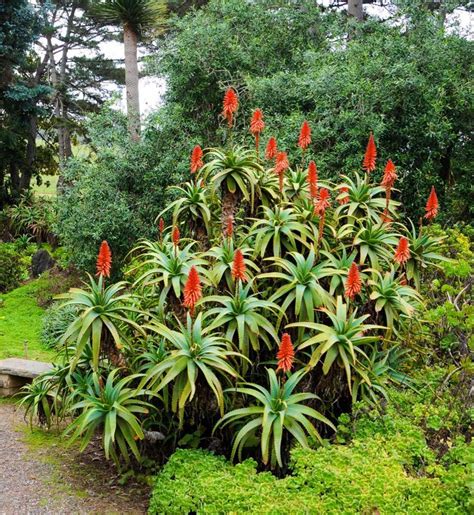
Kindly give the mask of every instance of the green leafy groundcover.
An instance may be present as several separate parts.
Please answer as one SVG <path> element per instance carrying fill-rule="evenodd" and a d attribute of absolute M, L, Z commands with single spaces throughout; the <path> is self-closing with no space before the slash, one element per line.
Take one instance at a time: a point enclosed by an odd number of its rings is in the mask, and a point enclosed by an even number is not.
<path fill-rule="evenodd" d="M 354 423 L 347 414 L 340 417 L 338 440 L 343 443 L 346 435 L 353 435 L 351 442 L 328 445 L 316 450 L 305 450 L 297 446 L 292 453 L 293 474 L 280 480 L 268 472 L 256 473 L 256 461 L 249 459 L 240 464 L 233 465 L 221 457 L 205 451 L 179 449 L 171 458 L 156 479 L 150 506 L 149 513 L 215 513 L 219 512 L 250 513 L 407 513 L 431 514 L 436 513 L 470 513 L 474 507 L 470 500 L 471 496 L 474 450 L 457 431 L 467 415 L 458 408 L 450 410 L 450 392 L 436 393 L 437 402 L 432 402 L 433 384 L 440 384 L 447 371 L 437 369 L 429 373 L 430 385 L 417 393 L 410 390 L 392 392 L 392 402 L 381 416 L 375 412 L 367 412 Z M 450 450 L 441 455 L 430 448 L 427 438 L 442 429 L 445 435 L 444 441 Z"/>

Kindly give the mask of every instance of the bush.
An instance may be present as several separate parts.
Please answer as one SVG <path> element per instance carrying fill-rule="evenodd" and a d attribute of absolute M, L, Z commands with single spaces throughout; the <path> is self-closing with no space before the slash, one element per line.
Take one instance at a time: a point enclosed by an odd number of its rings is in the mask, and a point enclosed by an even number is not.
<path fill-rule="evenodd" d="M 279 479 L 269 473 L 257 473 L 256 464 L 252 459 L 234 466 L 222 458 L 205 451 L 180 449 L 173 455 L 156 480 L 149 509 L 149 514 L 166 513 L 327 513 L 370 513 L 378 509 L 381 513 L 462 513 L 468 504 L 469 492 L 466 486 L 469 475 L 468 468 L 462 466 L 457 481 L 461 477 L 465 484 L 450 484 L 452 475 L 449 471 L 442 477 L 419 477 L 407 475 L 403 462 L 389 446 L 386 439 L 380 438 L 356 443 L 350 447 L 338 446 L 323 448 L 318 451 L 297 449 L 293 452 L 294 475 Z"/>
<path fill-rule="evenodd" d="M 71 161 L 65 173 L 65 180 L 68 186 L 59 199 L 58 223 L 56 229 L 62 244 L 69 250 L 71 261 L 82 270 L 93 272 L 95 268 L 96 252 L 102 240 L 107 239 L 114 251 L 115 275 L 119 272 L 123 259 L 136 239 L 148 234 L 153 218 L 148 219 L 146 224 L 139 216 L 140 199 L 131 193 L 121 171 L 126 166 L 132 166 L 132 158 L 126 158 L 127 144 L 126 140 L 122 140 L 120 145 L 112 146 L 112 141 L 109 149 L 102 148 L 103 152 L 99 158 L 93 162 L 78 158 Z M 135 158 L 134 165 L 141 161 Z M 139 169 L 135 170 L 139 180 Z"/>
<path fill-rule="evenodd" d="M 77 315 L 77 309 L 73 306 L 60 306 L 59 304 L 55 303 L 48 308 L 44 316 L 41 333 L 41 342 L 44 347 L 49 348 L 56 348 L 58 341 L 65 332 L 67 328 L 74 320 Z"/>
<path fill-rule="evenodd" d="M 426 275 L 425 291 L 427 300 L 426 307 L 420 318 L 428 322 L 423 325 L 421 332 L 415 336 L 425 348 L 431 348 L 436 354 L 437 358 L 441 357 L 451 359 L 454 355 L 458 357 L 466 356 L 474 350 L 474 299 L 472 286 L 473 282 L 472 275 L 474 264 L 473 239 L 468 227 L 455 227 L 444 230 L 435 224 L 429 230 L 432 235 L 444 238 L 442 249 L 443 254 L 450 257 L 450 261 L 440 263 L 440 269 L 433 268 Z"/>
<path fill-rule="evenodd" d="M 0 244 L 0 292 L 6 292 L 19 286 L 20 282 L 24 277 L 25 268 L 20 254 L 19 254 L 9 245 Z"/>

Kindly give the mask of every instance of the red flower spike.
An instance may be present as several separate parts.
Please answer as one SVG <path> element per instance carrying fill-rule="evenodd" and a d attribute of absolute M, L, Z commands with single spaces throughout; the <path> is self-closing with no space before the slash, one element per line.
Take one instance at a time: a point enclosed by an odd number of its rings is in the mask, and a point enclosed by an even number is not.
<path fill-rule="evenodd" d="M 253 114 L 250 125 L 250 131 L 255 138 L 256 148 L 257 154 L 259 149 L 259 137 L 265 126 L 263 119 L 263 114 L 260 109 L 256 109 Z"/>
<path fill-rule="evenodd" d="M 232 276 L 236 281 L 240 279 L 243 283 L 247 281 L 246 272 L 246 267 L 243 255 L 240 249 L 236 249 L 233 260 L 232 269 Z"/>
<path fill-rule="evenodd" d="M 193 150 L 191 155 L 190 166 L 191 173 L 196 173 L 203 166 L 203 162 L 202 158 L 203 156 L 203 152 L 200 146 L 196 145 Z"/>
<path fill-rule="evenodd" d="M 234 89 L 230 87 L 226 91 L 224 96 L 223 105 L 223 109 L 222 113 L 223 117 L 227 120 L 229 127 L 232 127 L 233 121 L 233 114 L 237 111 L 238 107 L 238 98 L 236 93 Z"/>
<path fill-rule="evenodd" d="M 307 121 L 305 120 L 302 125 L 298 141 L 298 146 L 304 151 L 310 145 L 311 141 L 311 129 Z"/>
<path fill-rule="evenodd" d="M 384 175 L 381 182 L 381 186 L 385 188 L 388 194 L 392 188 L 397 178 L 396 168 L 394 164 L 390 158 L 387 162 L 384 172 Z"/>
<path fill-rule="evenodd" d="M 434 186 L 432 186 L 430 194 L 427 201 L 425 209 L 426 213 L 424 216 L 427 220 L 432 220 L 437 216 L 439 208 L 439 204 L 436 192 Z"/>
<path fill-rule="evenodd" d="M 360 277 L 359 270 L 357 264 L 353 262 L 349 270 L 347 278 L 345 285 L 345 294 L 348 299 L 353 300 L 357 294 L 359 294 L 362 288 L 362 285 Z"/>
<path fill-rule="evenodd" d="M 178 227 L 176 225 L 173 229 L 172 234 L 172 239 L 173 243 L 176 247 L 179 245 L 180 237 L 180 232 Z"/>
<path fill-rule="evenodd" d="M 330 195 L 329 191 L 325 188 L 321 188 L 319 191 L 319 197 L 317 202 L 315 206 L 314 212 L 320 216 L 325 213 L 325 211 L 329 206 L 330 208 Z"/>
<path fill-rule="evenodd" d="M 159 225 L 159 230 L 160 234 L 163 234 L 165 227 L 165 223 L 163 218 L 161 217 L 160 216 Z"/>
<path fill-rule="evenodd" d="M 278 176 L 279 180 L 279 187 L 281 193 L 283 190 L 284 173 L 289 167 L 288 157 L 286 152 L 278 152 L 276 158 L 276 162 L 274 170 Z"/>
<path fill-rule="evenodd" d="M 371 171 L 375 170 L 376 166 L 376 158 L 377 154 L 376 147 L 373 135 L 371 131 L 369 138 L 364 158 L 363 163 L 363 167 L 366 171 L 370 173 Z"/>
<path fill-rule="evenodd" d="M 409 242 L 407 238 L 401 237 L 394 255 L 394 261 L 399 264 L 402 265 L 409 260 L 411 254 L 409 248 Z"/>
<path fill-rule="evenodd" d="M 188 278 L 185 285 L 184 290 L 184 298 L 183 305 L 190 310 L 191 316 L 193 316 L 195 306 L 197 302 L 202 296 L 202 290 L 199 275 L 195 266 L 192 266 L 189 271 Z"/>
<path fill-rule="evenodd" d="M 350 200 L 350 198 L 348 194 L 349 190 L 349 188 L 344 186 L 344 187 L 339 188 L 339 194 L 337 200 L 337 202 L 341 205 L 347 204 Z M 339 196 L 343 194 L 347 194 L 342 196 Z"/>
<path fill-rule="evenodd" d="M 315 162 L 311 160 L 308 167 L 307 179 L 309 186 L 310 196 L 313 202 L 317 200 L 318 194 L 318 185 L 317 183 L 318 179 L 318 175 L 317 168 Z"/>
<path fill-rule="evenodd" d="M 265 158 L 268 160 L 274 159 L 276 156 L 278 151 L 277 146 L 277 142 L 275 138 L 276 137 L 271 137 L 268 142 L 267 145 L 265 153 Z"/>
<path fill-rule="evenodd" d="M 284 372 L 289 372 L 293 366 L 295 351 L 291 339 L 290 335 L 287 333 L 283 333 L 278 353 L 277 354 L 278 363 L 277 372 L 281 370 Z"/>
<path fill-rule="evenodd" d="M 233 222 L 234 222 L 232 214 L 231 216 L 230 214 L 227 218 L 225 230 L 225 236 L 228 238 L 232 238 L 233 234 Z"/>
<path fill-rule="evenodd" d="M 97 259 L 96 267 L 97 273 L 96 275 L 104 277 L 110 277 L 111 266 L 112 262 L 112 254 L 108 242 L 105 240 L 101 243 Z"/>

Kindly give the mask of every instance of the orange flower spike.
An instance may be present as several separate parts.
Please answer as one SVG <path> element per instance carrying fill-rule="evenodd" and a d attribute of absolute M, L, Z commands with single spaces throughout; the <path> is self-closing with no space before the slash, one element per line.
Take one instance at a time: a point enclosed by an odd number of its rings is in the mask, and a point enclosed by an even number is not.
<path fill-rule="evenodd" d="M 394 164 L 390 158 L 387 162 L 384 172 L 384 175 L 381 182 L 381 186 L 385 188 L 388 193 L 392 188 L 397 178 L 396 168 Z"/>
<path fill-rule="evenodd" d="M 274 170 L 278 176 L 279 180 L 279 188 L 280 192 L 283 192 L 283 187 L 284 175 L 285 171 L 289 168 L 289 164 L 288 160 L 287 153 L 282 151 L 277 154 L 276 158 L 276 162 Z"/>
<path fill-rule="evenodd" d="M 277 354 L 278 363 L 277 372 L 281 370 L 284 372 L 289 372 L 293 365 L 295 353 L 291 338 L 288 333 L 283 333 L 278 353 Z"/>
<path fill-rule="evenodd" d="M 230 214 L 227 218 L 225 230 L 225 236 L 230 239 L 233 235 L 233 224 L 234 222 L 232 214 L 231 216 Z"/>
<path fill-rule="evenodd" d="M 339 188 L 339 193 L 338 197 L 337 202 L 341 205 L 347 204 L 350 200 L 350 198 L 348 194 L 349 192 L 349 188 L 344 186 L 344 187 Z M 339 196 L 343 194 L 347 194 L 342 196 Z"/>
<path fill-rule="evenodd" d="M 196 173 L 199 169 L 203 167 L 203 152 L 200 146 L 196 145 L 193 149 L 191 156 L 190 165 L 190 170 L 192 174 Z"/>
<path fill-rule="evenodd" d="M 267 160 L 271 160 L 275 158 L 277 154 L 278 151 L 277 146 L 277 142 L 275 138 L 276 137 L 271 137 L 268 142 L 267 145 L 265 153 L 265 157 Z"/>
<path fill-rule="evenodd" d="M 235 91 L 231 86 L 226 91 L 224 96 L 223 103 L 223 108 L 222 115 L 227 121 L 229 127 L 232 127 L 233 121 L 233 116 L 238 108 L 238 99 L 237 95 Z"/>
<path fill-rule="evenodd" d="M 175 247 L 178 247 L 180 240 L 180 232 L 178 227 L 176 225 L 173 229 L 172 234 L 172 240 Z"/>
<path fill-rule="evenodd" d="M 110 277 L 111 268 L 112 260 L 112 254 L 108 242 L 105 240 L 101 243 L 97 259 L 96 267 L 97 273 L 96 275 L 104 277 Z"/>
<path fill-rule="evenodd" d="M 424 216 L 427 220 L 433 220 L 437 216 L 439 208 L 439 204 L 436 192 L 434 186 L 432 186 L 426 205 L 425 209 L 426 213 Z"/>
<path fill-rule="evenodd" d="M 158 227 L 159 229 L 160 235 L 162 235 L 164 231 L 165 227 L 165 223 L 163 218 L 161 216 L 160 218 Z"/>
<path fill-rule="evenodd" d="M 360 277 L 359 270 L 357 264 L 353 262 L 349 270 L 347 278 L 345 285 L 345 294 L 348 299 L 353 300 L 355 296 L 359 294 L 362 288 L 362 285 Z"/>
<path fill-rule="evenodd" d="M 364 158 L 363 163 L 363 168 L 369 173 L 374 170 L 375 170 L 376 166 L 376 160 L 377 154 L 375 142 L 372 131 L 369 138 Z"/>
<path fill-rule="evenodd" d="M 325 222 L 325 216 L 326 210 L 330 205 L 330 199 L 329 201 L 330 196 L 329 191 L 325 188 L 321 188 L 319 192 L 319 196 L 318 200 L 315 205 L 314 209 L 314 213 L 316 213 L 320 218 L 319 223 L 318 242 L 322 239 Z"/>
<path fill-rule="evenodd" d="M 253 114 L 250 125 L 250 131 L 255 138 L 256 148 L 257 155 L 259 150 L 259 141 L 260 135 L 263 130 L 265 126 L 263 119 L 263 114 L 260 109 L 256 109 Z"/>
<path fill-rule="evenodd" d="M 320 216 L 324 214 L 326 209 L 331 206 L 330 205 L 330 195 L 329 191 L 325 188 L 321 188 L 319 191 L 319 197 L 314 210 L 316 214 L 320 215 Z"/>
<path fill-rule="evenodd" d="M 189 271 L 188 278 L 185 285 L 184 290 L 184 298 L 183 305 L 190 310 L 191 316 L 195 315 L 194 314 L 194 309 L 197 302 L 202 296 L 202 289 L 200 280 L 199 275 L 195 266 L 192 266 Z"/>
<path fill-rule="evenodd" d="M 240 249 L 236 249 L 233 260 L 232 269 L 232 276 L 236 281 L 240 279 L 243 283 L 247 281 L 246 272 L 246 267 L 243 254 Z"/>
<path fill-rule="evenodd" d="M 305 120 L 302 125 L 299 136 L 298 143 L 298 145 L 304 152 L 310 144 L 311 142 L 311 129 L 307 121 Z"/>
<path fill-rule="evenodd" d="M 309 185 L 310 197 L 314 203 L 317 199 L 318 195 L 318 185 L 317 183 L 318 179 L 318 175 L 317 168 L 315 162 L 311 160 L 308 167 L 307 180 Z"/>
<path fill-rule="evenodd" d="M 399 241 L 398 245 L 393 258 L 395 262 L 401 265 L 405 264 L 410 258 L 409 242 L 406 237 L 401 237 Z"/>

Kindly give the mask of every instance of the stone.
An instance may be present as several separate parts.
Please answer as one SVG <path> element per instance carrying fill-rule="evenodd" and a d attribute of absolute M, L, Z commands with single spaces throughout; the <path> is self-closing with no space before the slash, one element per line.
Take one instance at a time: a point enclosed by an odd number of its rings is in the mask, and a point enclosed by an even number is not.
<path fill-rule="evenodd" d="M 18 358 L 8 358 L 0 361 L 0 375 L 6 375 L 30 378 L 34 378 L 41 374 L 50 370 L 53 368 L 53 364 L 42 362 Z"/>
<path fill-rule="evenodd" d="M 0 397 L 5 397 L 15 395 L 20 389 L 20 388 L 37 376 L 52 369 L 53 365 L 47 363 L 30 360 L 15 358 L 7 358 L 9 359 L 0 360 Z"/>
<path fill-rule="evenodd" d="M 47 250 L 43 249 L 39 249 L 32 257 L 31 273 L 33 277 L 37 277 L 46 271 L 54 267 L 56 261 L 52 257 Z"/>

